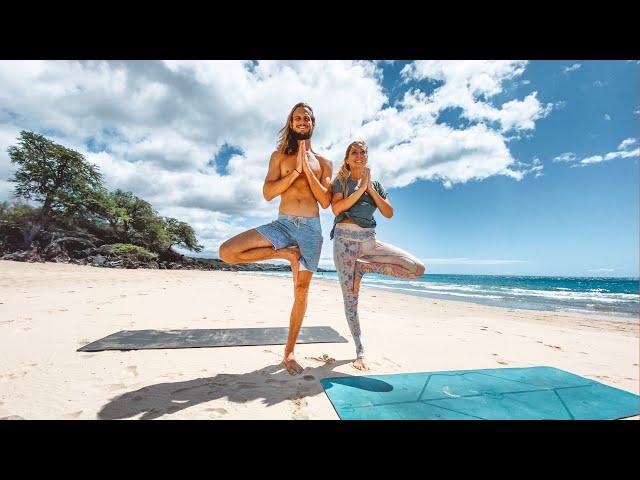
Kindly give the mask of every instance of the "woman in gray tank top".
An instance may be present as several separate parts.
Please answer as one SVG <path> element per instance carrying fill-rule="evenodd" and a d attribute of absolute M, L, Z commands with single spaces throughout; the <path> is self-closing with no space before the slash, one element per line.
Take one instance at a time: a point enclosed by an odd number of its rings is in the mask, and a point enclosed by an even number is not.
<path fill-rule="evenodd" d="M 336 216 L 330 236 L 333 240 L 333 256 L 343 294 L 345 313 L 355 344 L 357 357 L 352 366 L 360 370 L 368 369 L 364 356 L 363 338 L 360 326 L 358 312 L 358 297 L 361 278 L 367 271 L 403 278 L 418 278 L 424 273 L 425 265 L 415 257 L 397 247 L 377 240 L 375 233 L 376 224 L 373 214 L 377 208 L 387 218 L 393 217 L 393 208 L 381 183 L 370 179 L 370 169 L 366 166 L 368 158 L 368 147 L 364 141 L 355 141 L 348 146 L 342 166 L 333 182 L 332 209 Z"/>

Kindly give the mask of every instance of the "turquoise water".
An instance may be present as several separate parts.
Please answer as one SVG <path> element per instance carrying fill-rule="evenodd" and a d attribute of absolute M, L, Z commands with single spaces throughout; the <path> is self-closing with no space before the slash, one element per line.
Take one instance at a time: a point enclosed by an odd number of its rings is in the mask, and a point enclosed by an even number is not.
<path fill-rule="evenodd" d="M 465 301 L 507 308 L 520 308 L 536 310 L 563 311 L 571 311 L 583 313 L 613 315 L 638 318 L 640 283 L 638 279 L 630 278 L 519 276 L 427 274 L 418 279 L 411 280 L 394 278 L 376 274 L 366 274 L 361 284 L 370 287 L 439 299 Z M 337 274 L 333 272 L 315 273 L 314 278 L 324 278 L 337 281 Z M 290 272 L 261 272 L 267 275 L 290 276 Z"/>

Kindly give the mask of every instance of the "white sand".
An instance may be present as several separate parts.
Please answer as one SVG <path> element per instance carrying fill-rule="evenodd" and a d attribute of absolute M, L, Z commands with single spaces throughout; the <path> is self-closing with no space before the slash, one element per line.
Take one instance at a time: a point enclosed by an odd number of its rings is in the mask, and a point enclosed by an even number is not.
<path fill-rule="evenodd" d="M 344 315 L 339 284 L 326 280 L 313 280 L 304 326 L 329 325 L 350 341 L 347 344 L 300 344 L 295 351 L 306 372 L 296 377 L 289 376 L 280 364 L 284 346 L 270 346 L 88 352 L 76 352 L 79 347 L 121 330 L 265 327 L 287 326 L 293 295 L 291 279 L 217 271 L 123 270 L 61 264 L 34 264 L 0 260 L 0 418 L 50 419 L 147 418 L 174 419 L 339 419 L 318 380 L 338 373 L 360 375 L 350 364 L 354 357 L 354 346 Z M 509 367 L 551 366 L 639 394 L 639 340 L 637 319 L 505 309 L 424 298 L 362 287 L 360 313 L 372 374 Z M 336 360 L 328 363 L 310 358 L 326 355 Z"/>

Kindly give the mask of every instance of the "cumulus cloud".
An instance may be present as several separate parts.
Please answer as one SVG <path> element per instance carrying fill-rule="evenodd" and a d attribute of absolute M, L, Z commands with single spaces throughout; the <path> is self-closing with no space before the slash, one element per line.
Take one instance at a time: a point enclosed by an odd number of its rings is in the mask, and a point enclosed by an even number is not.
<path fill-rule="evenodd" d="M 279 202 L 266 202 L 262 196 L 262 184 L 277 135 L 292 105 L 302 100 L 314 106 L 317 124 L 313 139 L 314 149 L 334 162 L 334 170 L 341 165 L 346 145 L 355 138 L 364 138 L 369 145 L 371 168 L 387 188 L 400 188 L 421 179 L 439 181 L 446 186 L 503 175 L 519 180 L 529 173 L 541 174 L 542 165 L 521 163 L 512 157 L 508 145 L 512 135 L 534 131 L 536 123 L 560 105 L 541 102 L 536 91 L 495 104 L 494 99 L 522 76 L 526 61 L 420 61 L 407 64 L 401 72 L 408 88 L 399 101 L 390 106 L 383 85 L 384 67 L 393 62 L 347 61 L 0 61 L 0 196 L 7 199 L 13 186 L 5 181 L 13 172 L 6 151 L 22 129 L 35 131 L 84 154 L 89 161 L 99 166 L 109 189 L 126 189 L 150 202 L 160 214 L 177 216 L 194 226 L 199 237 L 213 252 L 222 240 L 276 214 Z M 458 109 L 468 124 L 461 126 L 437 121 L 446 109 Z M 229 144 L 234 150 L 222 170 L 215 160 Z M 428 95 L 420 84 L 421 80 L 437 81 L 438 87 Z M 330 227 L 329 213 L 324 221 Z"/>
<path fill-rule="evenodd" d="M 535 121 L 548 115 L 551 111 L 553 104 L 542 105 L 537 98 L 537 91 L 531 92 L 524 100 L 514 99 L 506 102 L 498 108 L 491 103 L 491 98 L 502 92 L 506 82 L 512 81 L 524 73 L 527 61 L 474 61 L 458 62 L 436 61 L 416 61 L 404 67 L 400 74 L 407 80 L 429 80 L 443 82 L 428 98 L 415 98 L 413 104 L 421 101 L 431 108 L 423 108 L 424 115 L 436 113 L 449 108 L 461 108 L 463 117 L 471 121 L 481 121 L 498 124 L 501 131 L 533 129 Z"/>

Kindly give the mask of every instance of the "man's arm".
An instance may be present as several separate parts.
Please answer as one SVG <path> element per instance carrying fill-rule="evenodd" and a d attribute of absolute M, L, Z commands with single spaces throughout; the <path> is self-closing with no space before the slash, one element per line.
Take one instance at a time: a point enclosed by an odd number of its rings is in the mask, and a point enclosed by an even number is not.
<path fill-rule="evenodd" d="M 281 155 L 276 151 L 272 153 L 269 163 L 268 172 L 263 187 L 263 195 L 266 200 L 269 201 L 286 191 L 289 187 L 301 173 L 294 169 L 287 175 L 281 178 L 280 177 L 280 165 Z"/>
<path fill-rule="evenodd" d="M 307 179 L 312 192 L 314 196 L 324 210 L 331 205 L 331 187 L 332 163 L 328 160 L 320 156 L 316 156 L 321 166 L 321 180 L 318 180 L 309 166 L 306 156 L 303 159 L 303 171 Z"/>

